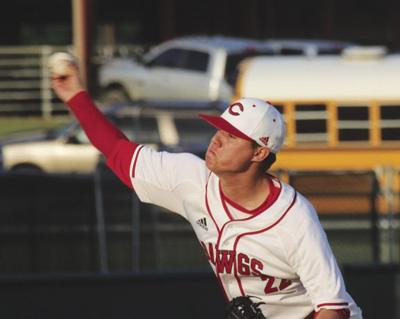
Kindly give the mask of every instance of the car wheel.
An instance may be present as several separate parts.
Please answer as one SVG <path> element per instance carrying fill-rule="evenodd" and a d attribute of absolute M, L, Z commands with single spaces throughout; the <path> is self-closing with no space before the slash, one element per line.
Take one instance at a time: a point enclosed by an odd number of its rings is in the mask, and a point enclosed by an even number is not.
<path fill-rule="evenodd" d="M 28 164 L 22 164 L 15 166 L 10 170 L 13 172 L 21 174 L 42 174 L 44 173 L 42 169 L 34 165 Z"/>
<path fill-rule="evenodd" d="M 120 86 L 111 86 L 113 87 L 106 88 L 104 92 L 101 96 L 101 102 L 102 102 L 104 106 L 109 106 L 121 104 L 126 104 L 130 102 L 131 102 L 131 100 L 128 94 L 124 88 Z"/>

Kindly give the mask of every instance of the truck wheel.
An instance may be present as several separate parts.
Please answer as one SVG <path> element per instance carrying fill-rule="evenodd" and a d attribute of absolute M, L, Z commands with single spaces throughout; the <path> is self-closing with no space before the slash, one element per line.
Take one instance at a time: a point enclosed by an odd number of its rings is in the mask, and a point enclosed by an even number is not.
<path fill-rule="evenodd" d="M 104 105 L 105 106 L 110 106 L 120 104 L 127 104 L 131 102 L 131 100 L 128 95 L 124 88 L 120 87 L 112 87 L 105 89 L 105 90 L 101 97 L 101 101 Z"/>

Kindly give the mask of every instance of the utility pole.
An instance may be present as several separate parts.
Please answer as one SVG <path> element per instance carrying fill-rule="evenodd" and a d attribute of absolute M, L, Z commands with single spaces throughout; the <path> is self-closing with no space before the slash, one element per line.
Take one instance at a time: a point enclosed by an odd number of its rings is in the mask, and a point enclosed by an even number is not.
<path fill-rule="evenodd" d="M 73 43 L 74 53 L 79 61 L 82 81 L 86 88 L 88 85 L 89 71 L 90 59 L 90 51 L 91 45 L 90 41 L 92 21 L 93 3 L 94 0 L 72 0 L 73 32 Z"/>

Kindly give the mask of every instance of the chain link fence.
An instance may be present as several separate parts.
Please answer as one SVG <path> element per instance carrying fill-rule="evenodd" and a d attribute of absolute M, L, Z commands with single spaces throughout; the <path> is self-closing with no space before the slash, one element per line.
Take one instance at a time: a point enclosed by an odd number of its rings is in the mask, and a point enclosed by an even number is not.
<path fill-rule="evenodd" d="M 27 175 L 4 173 L 0 176 L 0 202 L 2 207 L 0 217 L 0 271 L 7 272 L 89 271 L 106 273 L 116 271 L 128 271 L 139 272 L 145 270 L 163 271 L 169 269 L 208 269 L 207 261 L 189 224 L 179 216 L 152 205 L 140 203 L 135 195 L 105 168 L 100 168 L 94 175 Z M 290 172 L 288 176 L 292 184 L 314 204 L 340 264 L 359 263 L 399 262 L 398 211 L 391 214 L 380 212 L 377 204 L 381 193 L 375 172 L 305 173 Z"/>
<path fill-rule="evenodd" d="M 54 94 L 51 89 L 50 79 L 47 65 L 49 56 L 54 52 L 63 51 L 72 52 L 72 48 L 68 46 L 0 46 L 0 116 L 13 115 L 31 115 L 42 116 L 46 118 L 59 114 L 65 114 L 66 110 L 63 104 Z M 97 81 L 97 67 L 112 57 L 116 56 L 137 58 L 141 56 L 145 49 L 143 46 L 125 45 L 123 46 L 103 46 L 95 48 L 92 56 L 91 67 L 93 69 L 91 83 L 92 87 L 96 87 Z"/>

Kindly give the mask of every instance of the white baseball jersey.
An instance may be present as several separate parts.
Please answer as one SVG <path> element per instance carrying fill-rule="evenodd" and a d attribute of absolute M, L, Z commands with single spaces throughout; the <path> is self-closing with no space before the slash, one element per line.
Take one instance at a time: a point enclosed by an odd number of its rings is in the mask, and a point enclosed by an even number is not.
<path fill-rule="evenodd" d="M 181 215 L 190 222 L 203 248 L 228 300 L 241 295 L 256 296 L 266 303 L 260 307 L 268 319 L 297 319 L 304 318 L 314 311 L 318 311 L 323 308 L 332 309 L 350 308 L 351 319 L 362 318 L 361 311 L 346 291 L 342 276 L 314 209 L 310 203 L 290 186 L 272 178 L 270 184 L 277 194 L 276 198 L 264 209 L 259 209 L 252 215 L 225 197 L 219 183 L 219 178 L 207 169 L 204 161 L 191 154 L 175 154 L 164 152 L 157 152 L 147 147 L 139 146 L 135 151 L 131 162 L 130 173 L 132 185 L 141 201 L 156 204 Z M 114 162 L 113 167 L 119 155 L 117 149 L 109 160 Z"/>

